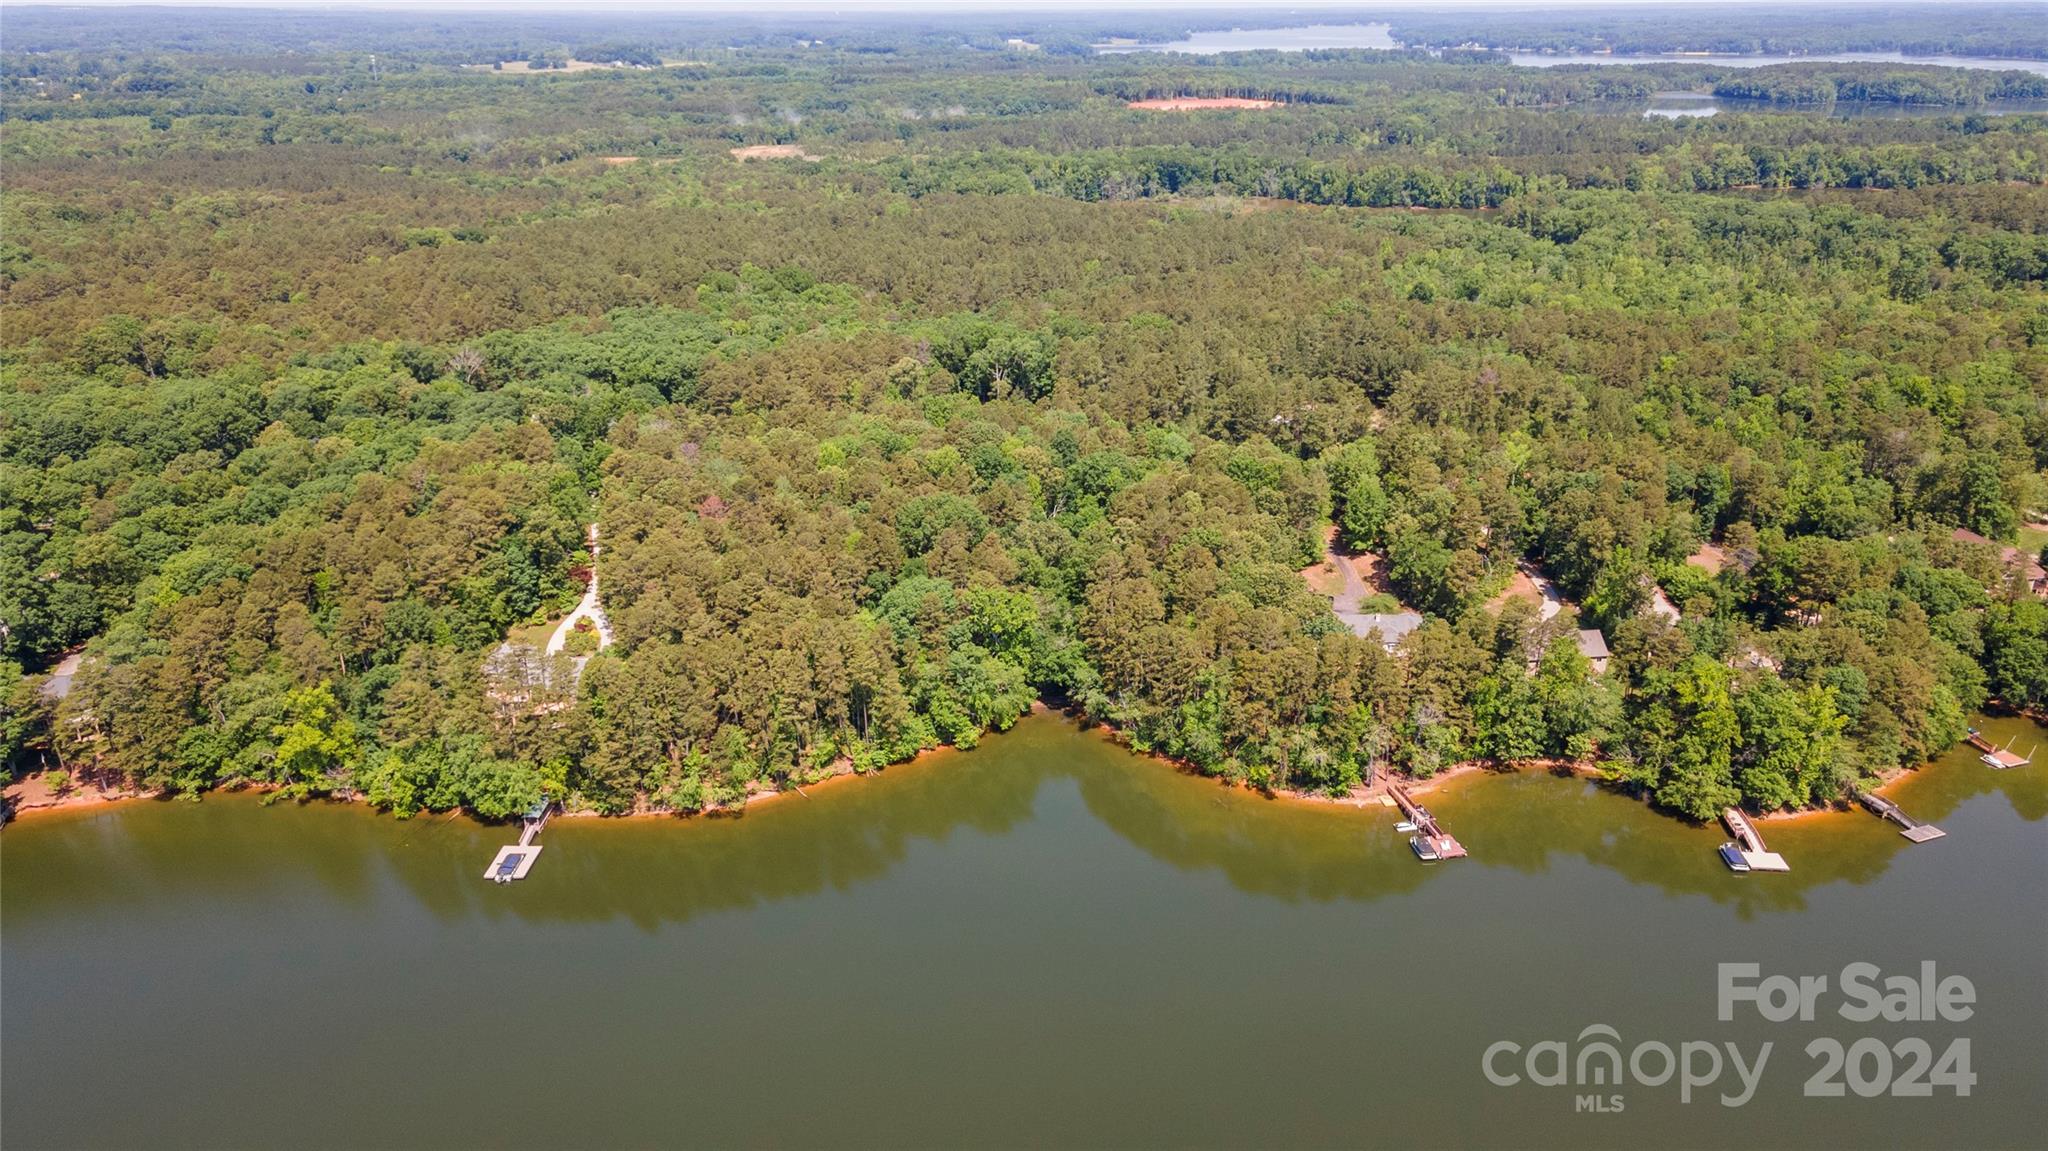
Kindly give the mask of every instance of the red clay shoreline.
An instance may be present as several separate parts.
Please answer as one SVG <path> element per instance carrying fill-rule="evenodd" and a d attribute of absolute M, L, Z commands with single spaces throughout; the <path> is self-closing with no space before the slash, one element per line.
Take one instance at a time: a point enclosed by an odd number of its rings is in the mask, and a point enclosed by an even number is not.
<path fill-rule="evenodd" d="M 1088 733 L 1131 754 L 1166 766 L 1178 773 L 1277 802 L 1332 807 L 1392 806 L 1387 785 L 1398 782 L 1412 795 L 1430 795 L 1454 781 L 1480 775 L 1509 775 L 1533 769 L 1600 780 L 1606 775 L 1596 762 L 1541 758 L 1507 761 L 1480 759 L 1461 761 L 1423 779 L 1380 775 L 1373 783 L 1356 787 L 1341 795 L 1287 788 L 1261 789 L 1203 771 L 1193 764 L 1157 752 L 1135 749 L 1120 728 L 1062 711 L 1063 715 Z M 739 817 L 749 808 L 794 794 L 801 797 L 860 776 L 920 763 L 948 754 L 965 754 L 948 745 L 926 749 L 909 759 L 863 773 L 842 757 L 817 781 L 751 791 L 738 803 L 685 812 L 645 805 L 625 814 L 608 815 L 589 809 L 561 812 L 558 817 L 612 821 Z M 170 793 L 122 788 L 78 787 L 59 796 L 48 793 L 24 801 L 23 794 L 36 792 L 43 778 L 31 775 L 8 785 L 5 791 L 13 806 L 7 821 L 49 818 L 66 813 L 98 812 L 121 804 L 171 798 Z M 1853 812 L 1854 804 L 1846 799 L 1821 807 L 1752 814 L 1753 819 L 1781 823 Z M 1867 792 L 1879 795 L 1920 768 L 1889 768 Z M 368 805 L 360 792 L 340 791 L 312 797 L 307 801 Z M 2048 710 L 1999 706 L 1999 710 L 2048 725 Z M 223 792 L 276 792 L 280 784 L 247 783 L 214 789 Z M 1042 701 L 1034 701 L 1028 715 L 1055 710 Z M 469 813 L 459 807 L 448 812 L 416 813 L 449 816 Z"/>
<path fill-rule="evenodd" d="M 1262 789 L 1203 771 L 1194 764 L 1155 752 L 1137 750 L 1114 724 L 1094 723 L 1083 727 L 1127 752 L 1172 768 L 1177 773 L 1214 782 L 1225 788 L 1244 791 L 1272 801 L 1319 806 L 1358 807 L 1392 805 L 1387 786 L 1398 782 L 1410 795 L 1427 795 L 1456 780 L 1478 775 L 1509 775 L 1532 769 L 1599 779 L 1604 775 L 1597 764 L 1544 757 L 1513 761 L 1474 759 L 1453 764 L 1424 779 L 1382 774 L 1372 783 L 1358 786 L 1338 796 L 1325 791 L 1284 788 Z"/>

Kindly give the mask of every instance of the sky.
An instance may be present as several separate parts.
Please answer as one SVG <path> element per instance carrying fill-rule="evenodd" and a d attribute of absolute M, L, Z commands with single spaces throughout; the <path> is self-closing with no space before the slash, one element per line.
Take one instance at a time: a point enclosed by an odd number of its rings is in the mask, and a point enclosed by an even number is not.
<path fill-rule="evenodd" d="M 1176 11 L 1219 9 L 1289 12 L 1343 9 L 1359 12 L 1375 9 L 1497 7 L 1502 9 L 1730 5 L 1861 7 L 1936 6 L 1946 3 L 1998 3 L 2002 0 L 139 0 L 142 7 L 217 7 L 325 10 L 354 8 L 387 10 L 509 12 L 800 12 L 809 13 L 1011 11 L 1083 12 Z M 120 7 L 138 6 L 138 0 L 0 0 L 0 6 Z"/>

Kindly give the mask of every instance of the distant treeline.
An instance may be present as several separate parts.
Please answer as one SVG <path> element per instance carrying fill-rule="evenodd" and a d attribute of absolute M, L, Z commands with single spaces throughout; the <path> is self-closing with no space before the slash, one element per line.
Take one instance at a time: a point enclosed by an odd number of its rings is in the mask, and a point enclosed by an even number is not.
<path fill-rule="evenodd" d="M 1148 149 L 1060 154 L 985 151 L 884 162 L 875 167 L 897 188 L 910 194 L 1040 192 L 1087 200 L 1131 200 L 1165 196 L 1227 194 L 1350 207 L 1456 209 L 1497 208 L 1534 189 L 1573 187 L 1721 191 L 1733 189 L 1910 188 L 1936 184 L 2048 179 L 2048 163 L 2038 154 L 2022 159 L 2000 148 L 2011 137 L 1993 133 L 1962 149 L 1896 146 L 1849 149 L 1741 146 L 1702 139 L 1660 157 L 1631 160 L 1620 168 L 1570 176 L 1516 171 L 1484 160 L 1397 164 L 1300 161 L 1285 163 L 1248 153 L 1187 149 Z"/>
<path fill-rule="evenodd" d="M 1954 55 L 2048 59 L 2048 24 L 2038 3 L 1769 7 L 1757 5 L 1498 10 L 1483 8 L 1398 13 L 1391 16 L 1393 37 L 1408 45 L 1477 45 L 1545 52 L 1658 53 L 1680 51 L 1757 54 L 1786 54 L 1894 51 L 1909 55 Z"/>
<path fill-rule="evenodd" d="M 2019 71 L 1993 72 L 1941 68 L 1864 65 L 1799 64 L 1730 72 L 1713 84 L 1716 96 L 1794 104 L 1823 104 L 1850 101 L 1949 106 L 1969 106 L 1989 100 L 2024 100 L 2048 98 L 2048 75 Z"/>

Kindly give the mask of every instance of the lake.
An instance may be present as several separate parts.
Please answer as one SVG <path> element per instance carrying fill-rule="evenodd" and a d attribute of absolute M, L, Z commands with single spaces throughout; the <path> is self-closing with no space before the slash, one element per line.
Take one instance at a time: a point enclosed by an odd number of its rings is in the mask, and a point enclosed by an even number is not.
<path fill-rule="evenodd" d="M 2019 70 L 2048 75 L 2048 60 L 1902 54 L 1898 52 L 1854 52 L 1801 55 L 1769 54 L 1746 55 L 1565 53 L 1509 52 L 1513 64 L 1531 67 L 1555 67 L 1571 65 L 1631 65 L 1671 63 L 1747 68 L 1789 63 L 1848 62 L 1931 65 L 1986 70 Z M 1352 23 L 1193 32 L 1180 40 L 1155 43 L 1117 42 L 1094 45 L 1099 54 L 1154 51 L 1199 54 L 1261 50 L 1300 51 L 1320 49 L 1395 49 L 1402 46 L 1392 38 L 1388 23 Z"/>
<path fill-rule="evenodd" d="M 2030 1144 L 2048 1121 L 2048 904 L 2048 763 L 1997 773 L 1961 748 L 1889 793 L 1949 836 L 1918 847 L 1861 811 L 1763 825 L 1791 874 L 1734 876 L 1714 858 L 1725 833 L 1672 819 L 1584 779 L 1532 773 L 1454 779 L 1427 801 L 1472 858 L 1420 865 L 1388 810 L 1270 800 L 1176 772 L 1051 716 L 1034 716 L 980 747 L 777 798 L 735 818 L 553 821 L 530 879 L 500 887 L 480 874 L 508 830 L 439 816 L 401 822 L 348 804 L 264 805 L 245 794 L 32 816 L 0 832 L 0 1070 L 7 1087 L 0 1139 L 10 1149 L 131 1146 L 1142 1145 L 1840 1146 Z M 1574 1041 L 1595 1023 L 1618 1031 L 1622 1046 L 1703 1040 L 1774 1049 L 1746 1105 L 1721 1106 L 1735 1073 L 1683 1103 L 1677 1085 L 1627 1084 L 1621 1113 L 1580 1111 L 1571 1087 L 1493 1086 L 1481 1066 L 1490 1044 Z M 1717 963 L 1746 961 L 1771 974 L 1835 976 L 1856 960 L 1916 976 L 1923 960 L 1974 983 L 1977 1013 L 1967 1022 L 1849 1024 L 1824 1007 L 1817 1022 L 1716 1021 Z M 1970 1039 L 1976 1084 L 1969 1098 L 1804 1098 L 1811 1038 Z M 2023 750 L 2048 734 L 2017 720 L 1986 724 Z"/>
<path fill-rule="evenodd" d="M 1107 54 L 1154 51 L 1199 54 L 1261 50 L 1296 51 L 1323 49 L 1394 49 L 1400 47 L 1389 35 L 1390 25 L 1383 23 L 1323 24 L 1284 28 L 1247 29 L 1195 32 L 1178 41 L 1151 43 L 1117 42 L 1095 45 L 1097 52 Z"/>
<path fill-rule="evenodd" d="M 1637 115 L 1654 118 L 1680 119 L 1712 117 L 1721 113 L 1824 116 L 1833 118 L 1896 119 L 2048 114 L 2048 100 L 2000 100 L 1960 106 L 1871 101 L 1837 101 L 1825 104 L 1785 104 L 1760 100 L 1722 98 L 1704 93 L 1682 92 L 1661 92 L 1652 94 L 1646 107 L 1636 102 L 1615 101 L 1574 106 L 1605 114 Z"/>

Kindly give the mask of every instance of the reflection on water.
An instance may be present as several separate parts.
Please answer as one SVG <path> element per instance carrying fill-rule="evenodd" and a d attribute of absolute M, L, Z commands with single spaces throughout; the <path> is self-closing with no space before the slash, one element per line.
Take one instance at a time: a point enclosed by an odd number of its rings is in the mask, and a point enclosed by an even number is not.
<path fill-rule="evenodd" d="M 778 798 L 738 816 L 631 820 L 559 819 L 550 825 L 533 875 L 514 889 L 472 882 L 508 831 L 442 815 L 400 822 L 352 804 L 263 805 L 247 794 L 129 805 L 102 812 L 35 818 L 7 833 L 9 925 L 32 931 L 41 915 L 65 917 L 92 906 L 137 910 L 194 889 L 228 900 L 312 884 L 346 905 L 365 906 L 386 873 L 442 920 L 505 914 L 540 923 L 625 919 L 647 926 L 876 882 L 904 860 L 915 842 L 943 843 L 959 832 L 1000 838 L 1036 821 L 1040 792 L 1061 781 L 1074 785 L 1089 814 L 1147 855 L 1182 871 L 1218 873 L 1240 892 L 1290 901 L 1370 900 L 1416 890 L 1445 869 L 1417 866 L 1389 808 L 1281 801 L 1180 773 L 1051 717 L 1036 717 L 975 753 L 941 752 L 920 762 Z M 1446 784 L 1430 802 L 1482 866 L 1545 873 L 1557 857 L 1575 857 L 1671 895 L 1697 895 L 1749 909 L 1798 909 L 1803 891 L 1839 881 L 1870 882 L 1913 845 L 1859 808 L 1764 822 L 1766 837 L 1796 864 L 1790 875 L 1732 877 L 1714 860 L 1722 829 L 1688 824 L 1587 778 L 1525 772 L 1467 776 Z M 1914 816 L 1938 823 L 1971 797 L 1997 795 L 2030 824 L 2048 817 L 2048 770 L 1991 771 L 1966 746 L 1895 785 L 1891 793 Z M 2025 721 L 1982 720 L 2000 739 L 2034 730 Z"/>
<path fill-rule="evenodd" d="M 1764 835 L 1793 865 L 1790 875 L 1732 876 L 1713 856 L 1723 832 L 1674 820 L 1586 779 L 1531 773 L 1452 780 L 1429 803 L 1474 856 L 1434 867 L 1414 861 L 1389 809 L 1280 802 L 1180 774 L 1053 717 L 1033 717 L 981 747 L 782 797 L 733 819 L 553 822 L 531 878 L 500 887 L 480 874 L 509 831 L 438 816 L 402 822 L 342 804 L 261 809 L 246 795 L 33 819 L 0 833 L 4 1142 L 10 1146 L 825 1144 L 1405 1144 L 1444 1136 L 1497 1146 L 1631 1146 L 1740 1140 L 1750 1148 L 1886 1141 L 2021 1143 L 2042 1121 L 2045 923 L 2036 882 L 2048 861 L 2048 764 L 1995 773 L 1961 749 L 1891 791 L 1908 812 L 1944 825 L 1950 837 L 1918 847 L 1861 811 L 1765 823 Z M 1904 969 L 1929 958 L 1973 978 L 1985 1003 L 1977 1096 L 1813 1109 L 1790 1068 L 1741 1113 L 1631 1094 L 1626 1113 L 1587 1127 L 1557 1096 L 1493 1092 L 1475 1068 L 1494 1039 L 1568 1037 L 1599 1019 L 1634 1039 L 1714 1033 L 1712 964 L 1730 958 L 1812 973 L 1862 959 Z M 1756 1023 L 1725 1028 L 1732 1039 L 1804 1044 Z M 2020 720 L 1988 721 L 1993 738 L 2036 739 Z M 1278 1076 L 1284 1094 L 1240 1089 Z M 1361 1091 L 1401 1106 L 1361 1107 Z"/>

